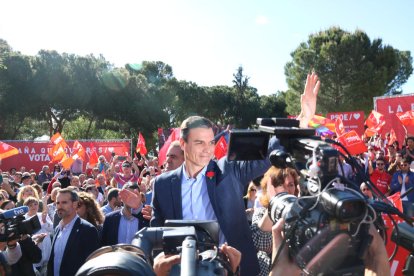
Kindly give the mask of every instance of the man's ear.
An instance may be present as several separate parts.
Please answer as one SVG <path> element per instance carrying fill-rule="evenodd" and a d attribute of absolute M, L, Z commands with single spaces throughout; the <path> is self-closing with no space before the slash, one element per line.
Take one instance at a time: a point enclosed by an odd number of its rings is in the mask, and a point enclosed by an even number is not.
<path fill-rule="evenodd" d="M 181 149 L 184 151 L 184 148 L 185 142 L 183 138 L 179 138 L 181 139 L 179 140 Z"/>

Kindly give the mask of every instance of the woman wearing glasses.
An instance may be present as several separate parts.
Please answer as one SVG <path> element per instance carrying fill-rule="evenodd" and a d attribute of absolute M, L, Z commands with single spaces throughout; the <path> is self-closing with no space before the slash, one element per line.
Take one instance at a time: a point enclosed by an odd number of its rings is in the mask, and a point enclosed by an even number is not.
<path fill-rule="evenodd" d="M 255 198 L 256 200 L 257 189 L 254 183 L 252 182 L 251 181 L 248 187 L 246 195 L 243 197 L 247 219 L 250 225 L 252 222 L 252 215 L 253 217 Z"/>

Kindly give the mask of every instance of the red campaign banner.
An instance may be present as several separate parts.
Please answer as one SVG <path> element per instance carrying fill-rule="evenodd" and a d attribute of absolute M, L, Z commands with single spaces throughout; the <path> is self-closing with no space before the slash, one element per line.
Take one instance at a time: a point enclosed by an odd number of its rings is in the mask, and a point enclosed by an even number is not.
<path fill-rule="evenodd" d="M 414 110 L 414 94 L 407 95 L 388 96 L 380 97 L 374 97 L 374 109 L 378 112 L 384 115 L 385 119 L 385 124 L 382 129 L 380 133 L 383 136 L 393 128 L 395 132 L 401 148 L 405 135 L 405 131 L 401 122 L 395 114 L 398 113 Z M 406 126 L 409 136 L 414 134 L 414 126 Z"/>
<path fill-rule="evenodd" d="M 7 141 L 7 144 L 11 145 L 19 150 L 19 154 L 8 158 L 1 161 L 0 169 L 5 171 L 15 167 L 18 171 L 23 165 L 26 169 L 26 171 L 33 169 L 38 173 L 41 169 L 43 165 L 50 165 L 49 163 L 51 159 L 48 153 L 54 145 L 50 142 L 16 141 Z M 111 153 L 113 152 L 117 155 L 125 155 L 125 151 L 131 152 L 131 140 L 108 140 L 104 141 L 82 140 L 78 140 L 80 144 L 84 147 L 86 153 L 85 156 L 85 160 L 83 164 L 83 170 L 85 170 L 86 163 L 88 162 L 91 151 L 91 147 L 95 148 L 97 155 L 104 155 L 108 163 L 111 159 Z M 73 148 L 74 140 L 67 140 L 68 147 L 64 149 L 68 156 L 72 154 Z"/>
<path fill-rule="evenodd" d="M 390 264 L 391 276 L 403 276 L 402 271 L 404 267 L 405 263 L 406 260 L 410 253 L 409 251 L 400 246 L 399 246 L 397 252 L 395 256 L 390 262 Z M 383 218 L 387 233 L 387 237 L 388 237 L 386 244 L 386 249 L 389 257 L 392 254 L 396 246 L 396 245 L 391 239 L 392 232 L 394 228 L 394 225 L 393 225 L 391 220 L 390 219 L 387 215 L 383 214 L 382 216 Z M 404 221 L 396 215 L 392 215 L 393 219 L 395 220 L 397 224 Z"/>
<path fill-rule="evenodd" d="M 338 117 L 342 120 L 345 131 L 346 132 L 348 132 L 352 130 L 355 130 L 358 135 L 361 136 L 364 132 L 364 120 L 365 120 L 363 111 L 354 111 L 350 112 L 333 112 L 327 113 L 326 119 L 327 118 L 333 121 L 335 121 Z"/>

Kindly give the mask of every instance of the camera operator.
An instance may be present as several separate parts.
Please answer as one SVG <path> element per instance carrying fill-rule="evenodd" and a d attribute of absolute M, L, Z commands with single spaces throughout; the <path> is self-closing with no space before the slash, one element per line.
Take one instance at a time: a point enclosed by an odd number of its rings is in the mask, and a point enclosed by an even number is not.
<path fill-rule="evenodd" d="M 0 253 L 4 256 L 6 260 L 9 265 L 12 265 L 18 262 L 22 255 L 21 247 L 17 240 L 14 240 L 6 242 L 0 242 Z M 1 223 L 0 222 L 0 227 L 3 228 L 5 224 Z"/>
<path fill-rule="evenodd" d="M 264 231 L 261 229 L 261 225 L 267 222 L 267 209 L 270 199 L 275 195 L 281 192 L 286 192 L 292 195 L 297 194 L 296 189 L 299 182 L 299 177 L 296 171 L 291 168 L 280 169 L 274 166 L 272 166 L 265 174 L 261 181 L 262 195 L 260 202 L 263 207 L 256 208 L 253 217 L 253 221 L 251 227 L 253 241 L 256 248 L 260 267 L 260 276 L 268 275 L 270 270 L 272 247 L 272 236 L 270 230 L 271 225 L 268 227 L 269 231 Z"/>
<path fill-rule="evenodd" d="M 373 239 L 365 257 L 365 276 L 371 275 L 386 276 L 390 275 L 390 268 L 387 254 L 383 240 L 378 233 L 373 225 L 371 225 L 369 233 L 373 236 Z M 288 248 L 285 244 L 272 270 L 269 275 L 291 275 L 289 276 L 303 275 L 301 269 L 289 257 Z M 274 262 L 275 256 L 283 242 L 284 236 L 283 238 L 284 219 L 282 218 L 272 227 L 273 247 L 272 261 Z M 311 260 L 311 262 L 318 261 L 324 263 L 328 261 L 330 253 L 337 252 L 341 250 L 337 245 L 335 240 L 333 240 L 324 247 L 331 249 L 322 256 L 318 255 Z"/>

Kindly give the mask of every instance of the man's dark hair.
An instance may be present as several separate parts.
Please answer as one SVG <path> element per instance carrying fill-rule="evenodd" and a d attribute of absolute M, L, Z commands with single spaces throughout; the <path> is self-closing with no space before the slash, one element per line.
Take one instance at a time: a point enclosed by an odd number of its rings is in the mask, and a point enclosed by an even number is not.
<path fill-rule="evenodd" d="M 110 190 L 107 195 L 108 202 L 109 202 L 113 199 L 111 198 L 117 198 L 119 194 L 119 189 L 115 188 L 114 188 Z"/>
<path fill-rule="evenodd" d="M 401 159 L 400 163 L 402 163 L 405 164 L 403 163 L 409 164 L 410 164 L 410 163 L 408 159 L 404 157 L 404 158 Z"/>
<path fill-rule="evenodd" d="M 208 119 L 204 117 L 198 116 L 191 116 L 184 120 L 181 125 L 181 138 L 186 142 L 187 142 L 188 136 L 191 129 L 198 128 L 213 128 L 213 123 Z"/>
<path fill-rule="evenodd" d="M 408 140 L 412 140 L 414 143 L 414 136 L 409 136 L 405 139 L 408 141 Z"/>
<path fill-rule="evenodd" d="M 378 157 L 376 160 L 376 162 L 381 161 L 385 164 L 386 162 L 384 157 Z"/>
<path fill-rule="evenodd" d="M 50 181 L 44 181 L 42 184 L 42 189 L 43 191 L 47 191 L 48 187 L 50 183 Z"/>
<path fill-rule="evenodd" d="M 76 190 L 69 188 L 63 188 L 65 189 L 61 189 L 57 192 L 59 193 L 63 193 L 70 194 L 71 196 L 71 201 L 74 202 L 79 201 L 79 197 L 76 191 Z"/>

